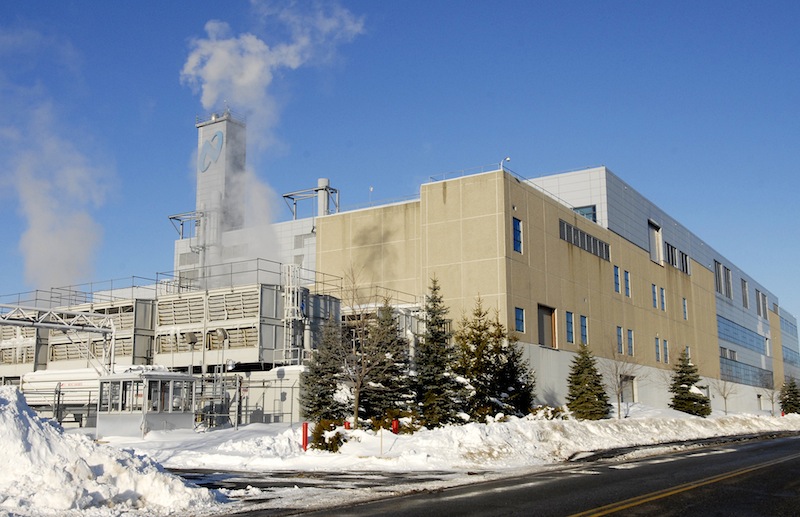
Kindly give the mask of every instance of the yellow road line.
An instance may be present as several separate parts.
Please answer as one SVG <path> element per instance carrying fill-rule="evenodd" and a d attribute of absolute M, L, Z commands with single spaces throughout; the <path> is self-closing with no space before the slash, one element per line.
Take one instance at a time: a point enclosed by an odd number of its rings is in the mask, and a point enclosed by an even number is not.
<path fill-rule="evenodd" d="M 636 506 L 667 497 L 683 492 L 728 479 L 800 457 L 800 453 L 791 456 L 775 459 L 751 466 L 730 472 L 695 481 L 617 502 L 575 514 L 569 517 L 597 517 L 610 514 Z"/>

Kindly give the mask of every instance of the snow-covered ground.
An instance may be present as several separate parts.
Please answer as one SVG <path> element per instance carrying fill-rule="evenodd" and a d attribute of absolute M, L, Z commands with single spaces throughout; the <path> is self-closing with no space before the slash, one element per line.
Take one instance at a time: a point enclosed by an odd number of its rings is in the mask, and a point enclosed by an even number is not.
<path fill-rule="evenodd" d="M 191 486 L 159 467 L 254 472 L 301 471 L 349 473 L 372 472 L 435 472 L 435 482 L 426 481 L 425 487 L 436 488 L 542 469 L 595 450 L 689 440 L 717 436 L 783 430 L 800 431 L 800 416 L 773 417 L 762 415 L 714 415 L 706 420 L 670 410 L 656 410 L 633 406 L 627 419 L 590 422 L 536 418 L 503 418 L 489 424 L 470 424 L 397 435 L 386 432 L 346 431 L 348 439 L 338 454 L 302 449 L 300 424 L 258 424 L 199 433 L 191 431 L 150 432 L 144 439 L 109 437 L 106 444 L 97 444 L 81 434 L 69 433 L 33 414 L 13 388 L 0 388 L 0 454 L 6 465 L 14 465 L 0 472 L 0 508 L 12 515 L 196 515 L 225 513 L 239 507 L 238 499 L 259 499 L 259 508 L 320 508 L 422 488 L 412 477 L 398 483 L 370 488 L 320 482 L 313 486 L 281 488 L 211 491 Z"/>

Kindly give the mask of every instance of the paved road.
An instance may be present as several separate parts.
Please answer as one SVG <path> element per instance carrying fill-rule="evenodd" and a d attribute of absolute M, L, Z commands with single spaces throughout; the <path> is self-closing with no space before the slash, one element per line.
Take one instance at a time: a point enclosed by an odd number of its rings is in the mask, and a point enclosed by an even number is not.
<path fill-rule="evenodd" d="M 620 512 L 624 515 L 696 516 L 800 516 L 800 437 L 793 437 L 726 445 L 626 462 L 604 460 L 561 470 L 412 495 L 344 508 L 331 509 L 306 515 L 388 516 L 445 515 L 474 516 L 526 515 L 530 516 L 605 515 Z"/>

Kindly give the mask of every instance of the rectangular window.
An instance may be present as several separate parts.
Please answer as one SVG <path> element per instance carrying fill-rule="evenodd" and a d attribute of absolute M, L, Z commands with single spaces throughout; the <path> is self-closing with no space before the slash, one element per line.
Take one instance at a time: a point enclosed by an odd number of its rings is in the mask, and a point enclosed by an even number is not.
<path fill-rule="evenodd" d="M 733 292 L 732 285 L 732 274 L 730 268 L 724 267 L 725 283 L 725 293 L 724 293 L 727 298 L 732 299 Z"/>
<path fill-rule="evenodd" d="M 661 226 L 649 219 L 648 223 L 649 235 L 650 257 L 652 261 L 661 264 L 662 262 L 663 253 L 662 249 L 663 243 L 661 232 Z"/>
<path fill-rule="evenodd" d="M 663 353 L 662 355 L 664 364 L 665 363 L 669 363 L 669 353 L 668 342 L 665 338 L 662 343 Z"/>
<path fill-rule="evenodd" d="M 656 337 L 655 340 L 655 358 L 657 362 L 660 362 L 660 341 L 658 337 Z"/>
<path fill-rule="evenodd" d="M 614 268 L 614 290 L 616 293 L 620 293 L 620 272 L 619 267 L 615 265 Z"/>
<path fill-rule="evenodd" d="M 768 305 L 767 294 L 763 293 L 758 290 L 756 290 L 757 305 L 757 309 L 758 315 L 767 318 L 768 316 L 768 308 L 767 310 Z"/>
<path fill-rule="evenodd" d="M 522 231 L 521 220 L 513 217 L 513 248 L 515 252 L 522 253 Z"/>
<path fill-rule="evenodd" d="M 741 280 L 742 296 L 742 303 L 744 308 L 747 309 L 749 308 L 749 288 L 748 283 L 746 279 L 742 278 Z"/>
<path fill-rule="evenodd" d="M 628 329 L 627 332 L 627 352 L 629 356 L 633 356 L 634 354 L 634 334 L 632 329 Z"/>
<path fill-rule="evenodd" d="M 652 303 L 654 308 L 658 308 L 657 299 L 657 286 L 654 284 L 652 284 L 652 289 L 651 287 L 652 295 Z"/>
<path fill-rule="evenodd" d="M 515 330 L 518 332 L 525 332 L 525 326 L 524 309 L 517 307 L 515 309 Z"/>
<path fill-rule="evenodd" d="M 630 276 L 630 272 L 626 270 L 625 272 L 624 270 L 625 293 L 626 297 L 631 297 L 631 287 Z"/>
<path fill-rule="evenodd" d="M 666 289 L 662 287 L 661 289 L 660 287 L 660 301 L 661 309 L 662 311 L 666 311 L 665 290 Z"/>
<path fill-rule="evenodd" d="M 586 345 L 588 342 L 588 320 L 586 316 L 582 315 L 580 317 L 580 328 L 581 344 Z"/>
<path fill-rule="evenodd" d="M 623 354 L 623 328 L 619 326 L 618 325 L 616 329 L 617 339 L 617 353 L 619 354 Z"/>
<path fill-rule="evenodd" d="M 728 358 L 734 361 L 738 360 L 737 359 L 737 352 L 734 350 L 729 349 L 728 352 Z"/>
<path fill-rule="evenodd" d="M 683 314 L 683 318 L 684 320 L 688 320 L 688 303 L 686 298 L 683 298 L 682 301 Z"/>
<path fill-rule="evenodd" d="M 715 286 L 717 293 L 718 293 L 728 298 L 732 298 L 732 277 L 731 270 L 717 261 L 714 262 L 715 272 Z"/>
<path fill-rule="evenodd" d="M 691 274 L 690 269 L 690 263 L 689 256 L 683 252 L 679 252 L 680 258 L 680 265 L 679 269 L 688 275 Z"/>
<path fill-rule="evenodd" d="M 574 328 L 573 313 L 568 311 L 566 313 L 566 338 L 568 343 L 574 343 Z"/>
<path fill-rule="evenodd" d="M 665 242 L 664 244 L 665 248 L 665 258 L 668 263 L 673 266 L 677 268 L 678 260 L 678 255 L 677 250 L 674 246 L 670 244 Z"/>
<path fill-rule="evenodd" d="M 594 222 L 597 222 L 596 209 L 596 205 L 587 205 L 589 206 L 577 207 L 572 209 L 579 214 Z"/>

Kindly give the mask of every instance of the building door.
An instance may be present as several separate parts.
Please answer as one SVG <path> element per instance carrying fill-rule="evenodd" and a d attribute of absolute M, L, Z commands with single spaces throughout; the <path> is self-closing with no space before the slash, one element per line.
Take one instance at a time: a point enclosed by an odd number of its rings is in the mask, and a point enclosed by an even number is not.
<path fill-rule="evenodd" d="M 539 304 L 538 309 L 538 337 L 540 345 L 555 348 L 554 335 L 555 335 L 554 324 L 554 309 Z"/>

